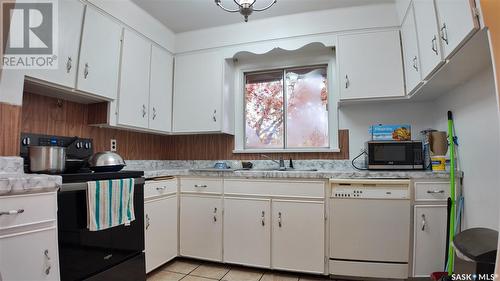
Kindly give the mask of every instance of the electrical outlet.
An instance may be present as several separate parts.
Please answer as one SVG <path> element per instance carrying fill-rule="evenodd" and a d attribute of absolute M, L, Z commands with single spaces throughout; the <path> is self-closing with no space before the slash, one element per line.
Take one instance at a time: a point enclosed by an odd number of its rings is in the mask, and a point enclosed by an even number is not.
<path fill-rule="evenodd" d="M 110 147 L 110 151 L 115 152 L 116 152 L 117 148 L 117 140 L 115 139 L 111 139 L 110 144 L 111 144 Z"/>

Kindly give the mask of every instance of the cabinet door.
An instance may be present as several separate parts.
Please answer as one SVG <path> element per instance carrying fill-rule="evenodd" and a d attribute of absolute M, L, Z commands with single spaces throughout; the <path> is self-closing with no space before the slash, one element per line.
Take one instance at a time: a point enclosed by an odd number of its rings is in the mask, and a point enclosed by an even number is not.
<path fill-rule="evenodd" d="M 429 78 L 434 72 L 443 62 L 442 57 L 441 38 L 439 34 L 439 31 L 436 12 L 434 2 L 433 0 L 413 0 L 415 18 L 420 56 L 421 75 L 424 80 Z"/>
<path fill-rule="evenodd" d="M 145 204 L 144 210 L 145 216 L 145 243 L 146 265 L 146 272 L 148 273 L 177 256 L 177 238 L 178 234 L 177 221 L 177 196 L 175 195 L 144 203 Z"/>
<path fill-rule="evenodd" d="M 165 132 L 171 132 L 172 112 L 173 61 L 173 57 L 166 51 L 154 45 L 153 44 L 151 55 L 150 97 L 149 104 L 149 108 L 150 112 L 149 117 L 149 128 L 155 130 Z"/>
<path fill-rule="evenodd" d="M 181 195 L 180 208 L 180 254 L 184 256 L 217 261 L 222 261 L 222 200 L 220 197 L 198 196 Z"/>
<path fill-rule="evenodd" d="M 270 252 L 271 236 L 270 217 L 271 201 L 267 199 L 235 198 L 224 198 L 224 260 L 225 262 L 262 267 L 270 267 Z"/>
<path fill-rule="evenodd" d="M 272 243 L 272 268 L 277 269 L 299 271 L 315 273 L 323 273 L 325 265 L 325 235 L 324 202 L 318 202 L 298 201 L 290 200 L 273 200 L 272 205 L 273 220 Z"/>
<path fill-rule="evenodd" d="M 413 7 L 414 6 L 410 5 L 405 18 L 403 22 L 401 30 L 401 34 L 403 45 L 403 57 L 405 68 L 406 94 L 409 94 L 415 90 L 419 85 L 421 85 L 420 60 L 416 30 L 414 12 Z"/>
<path fill-rule="evenodd" d="M 151 44 L 139 35 L 126 29 L 123 36 L 123 45 L 122 49 L 118 108 L 118 117 L 117 122 L 121 125 L 143 128 L 148 128 L 149 88 L 150 78 Z"/>
<path fill-rule="evenodd" d="M 414 240 L 413 277 L 428 277 L 430 272 L 436 272 L 444 270 L 444 265 L 446 238 L 447 209 L 446 205 L 439 205 L 435 206 L 414 206 Z"/>
<path fill-rule="evenodd" d="M 59 270 L 57 230 L 54 228 L 47 230 L 39 230 L 6 237 L 0 237 L 0 276 L 2 280 L 9 281 L 59 281 Z"/>
<path fill-rule="evenodd" d="M 221 131 L 221 113 L 223 66 L 223 60 L 218 52 L 205 52 L 193 54 L 175 56 L 175 63 L 174 92 L 173 107 L 173 128 L 174 132 L 202 132 Z"/>
<path fill-rule="evenodd" d="M 71 88 L 74 88 L 76 84 L 76 73 L 78 60 L 78 56 L 80 44 L 81 29 L 83 22 L 84 4 L 77 0 L 66 0 L 64 1 L 59 1 L 58 3 L 59 15 L 58 13 L 59 21 L 58 32 L 59 36 L 58 41 L 58 68 L 51 70 L 36 70 L 29 73 L 28 76 L 34 77 L 48 82 Z"/>
<path fill-rule="evenodd" d="M 473 9 L 474 5 L 473 0 L 435 0 L 440 27 L 441 38 L 443 42 L 443 47 L 444 57 L 447 59 L 473 34 L 475 30 L 479 28 L 476 16 L 474 14 Z"/>
<path fill-rule="evenodd" d="M 343 35 L 338 37 L 338 49 L 337 54 L 341 85 L 341 100 L 372 98 L 391 97 L 400 97 L 405 95 L 404 88 L 403 66 L 401 52 L 401 47 L 399 31 L 385 31 L 357 34 L 353 34 Z"/>
<path fill-rule="evenodd" d="M 122 29 L 119 24 L 87 5 L 85 16 L 81 44 L 77 83 L 77 89 L 86 92 L 112 100 L 117 98 L 119 65 Z"/>

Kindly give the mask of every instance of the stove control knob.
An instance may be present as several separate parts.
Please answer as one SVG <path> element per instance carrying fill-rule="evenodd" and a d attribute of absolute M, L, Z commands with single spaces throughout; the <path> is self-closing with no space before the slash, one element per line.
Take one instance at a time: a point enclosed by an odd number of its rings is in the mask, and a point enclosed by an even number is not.
<path fill-rule="evenodd" d="M 25 146 L 29 146 L 30 144 L 30 138 L 28 137 L 24 137 L 22 140 L 22 145 Z"/>
<path fill-rule="evenodd" d="M 82 147 L 82 142 L 77 142 L 75 146 L 76 146 L 77 149 L 81 149 Z"/>
<path fill-rule="evenodd" d="M 91 148 L 91 143 L 90 142 L 86 142 L 85 145 L 85 149 L 87 149 L 87 150 Z"/>

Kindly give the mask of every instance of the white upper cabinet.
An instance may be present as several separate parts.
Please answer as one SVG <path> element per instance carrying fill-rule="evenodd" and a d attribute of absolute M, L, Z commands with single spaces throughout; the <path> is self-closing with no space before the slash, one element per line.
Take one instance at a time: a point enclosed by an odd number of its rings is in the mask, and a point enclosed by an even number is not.
<path fill-rule="evenodd" d="M 205 52 L 178 55 L 175 59 L 173 111 L 173 131 L 182 133 L 193 132 L 226 132 L 225 118 L 233 105 L 226 103 L 225 95 L 228 93 L 227 87 L 223 87 L 224 83 L 225 71 L 227 71 L 225 62 L 221 55 L 216 51 L 209 51 Z"/>
<path fill-rule="evenodd" d="M 90 6 L 87 6 L 84 23 L 81 44 L 77 83 L 77 89 L 89 93 L 112 100 L 117 98 L 118 80 L 122 27 L 110 18 L 100 13 Z"/>
<path fill-rule="evenodd" d="M 442 56 L 441 39 L 439 31 L 434 1 L 426 0 L 414 0 L 413 4 L 414 8 L 416 26 L 420 56 L 421 74 L 422 78 L 425 80 L 444 62 Z"/>
<path fill-rule="evenodd" d="M 338 37 L 338 43 L 337 54 L 340 80 L 340 96 L 341 100 L 376 98 L 404 97 L 405 93 L 404 87 L 403 66 L 401 52 L 401 47 L 399 31 L 394 30 L 342 35 Z"/>
<path fill-rule="evenodd" d="M 411 4 L 404 19 L 401 30 L 401 34 L 403 45 L 403 57 L 405 69 L 406 93 L 409 94 L 413 92 L 418 86 L 422 84 L 421 74 L 420 57 L 418 47 L 417 35 L 415 23 L 414 11 Z"/>
<path fill-rule="evenodd" d="M 51 70 L 39 70 L 33 71 L 27 74 L 29 76 L 62 86 L 70 88 L 74 88 L 76 83 L 76 75 L 78 63 L 78 58 L 80 43 L 81 30 L 83 22 L 84 4 L 77 0 L 58 1 L 59 17 L 59 21 L 58 32 L 59 36 L 58 41 L 58 68 Z"/>
<path fill-rule="evenodd" d="M 142 128 L 148 128 L 149 116 L 148 117 L 149 105 L 150 62 L 151 60 L 151 44 L 145 39 L 139 35 L 126 29 L 123 36 L 123 43 L 121 61 L 121 65 L 118 107 L 118 117 L 117 121 L 120 125 L 137 127 Z"/>
<path fill-rule="evenodd" d="M 172 114 L 172 93 L 173 71 L 173 57 L 165 50 L 153 45 L 151 55 L 150 87 L 149 112 L 149 128 L 156 131 L 169 132 L 171 131 Z"/>
<path fill-rule="evenodd" d="M 475 30 L 479 28 L 479 25 L 473 9 L 475 8 L 473 0 L 435 0 L 441 37 L 442 41 L 444 57 L 448 58 L 473 34 Z"/>

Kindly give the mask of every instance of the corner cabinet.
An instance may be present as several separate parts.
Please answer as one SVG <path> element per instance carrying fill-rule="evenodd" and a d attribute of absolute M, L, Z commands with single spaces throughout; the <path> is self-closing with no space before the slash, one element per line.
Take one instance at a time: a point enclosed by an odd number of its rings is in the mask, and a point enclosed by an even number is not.
<path fill-rule="evenodd" d="M 405 95 L 400 35 L 398 30 L 390 30 L 388 31 L 377 31 L 365 33 L 346 34 L 338 36 L 337 52 L 338 68 L 340 87 L 340 100 L 347 100 L 389 98 L 404 97 Z"/>
<path fill-rule="evenodd" d="M 417 33 L 414 10 L 411 3 L 402 25 L 401 30 L 401 35 L 403 44 L 403 58 L 405 69 L 406 94 L 411 94 L 416 88 L 422 84 L 421 69 L 419 49 L 418 48 Z"/>
<path fill-rule="evenodd" d="M 115 100 L 117 96 L 119 69 L 119 65 L 122 31 L 122 27 L 112 19 L 89 6 L 87 6 L 84 20 L 80 51 L 77 82 L 76 89 L 88 93 L 111 100 Z"/>
<path fill-rule="evenodd" d="M 435 0 L 436 7 L 440 31 L 440 35 L 443 43 L 443 52 L 446 59 L 453 55 L 464 42 L 471 37 L 476 30 L 479 29 L 479 25 L 475 10 L 475 5 L 473 0 Z"/>
<path fill-rule="evenodd" d="M 208 51 L 206 52 L 192 53 L 176 55 L 175 60 L 174 81 L 173 114 L 173 133 L 227 133 L 232 134 L 234 130 L 232 122 L 233 118 L 232 113 L 234 110 L 231 88 L 226 86 L 234 83 L 225 83 L 231 79 L 232 67 L 232 61 L 228 63 L 218 51 Z"/>
<path fill-rule="evenodd" d="M 173 60 L 173 56 L 165 50 L 152 44 L 151 55 L 149 97 L 149 108 L 150 112 L 149 117 L 149 129 L 161 132 L 171 132 L 172 126 L 172 108 Z"/>

